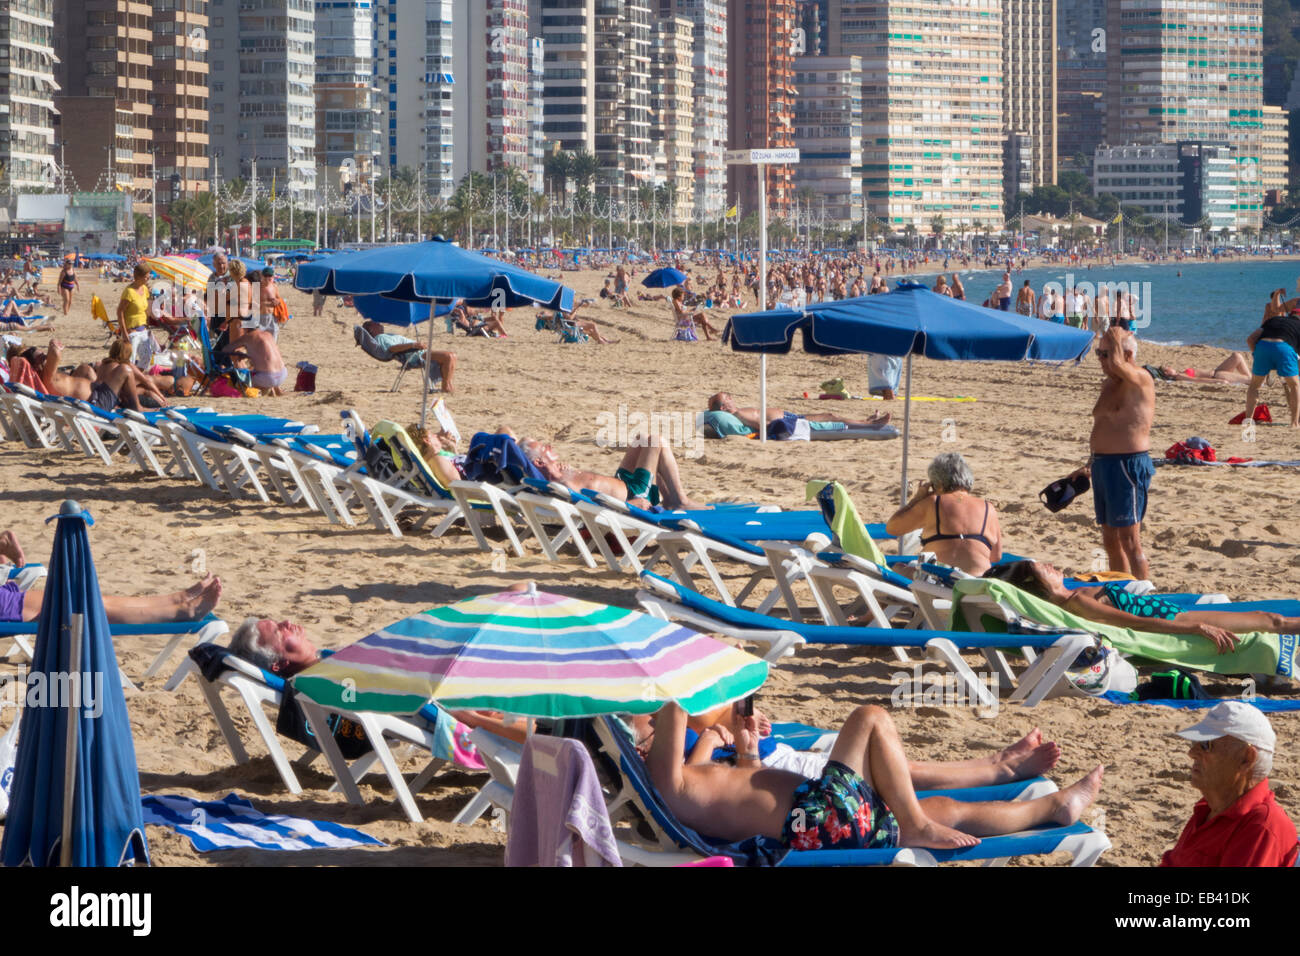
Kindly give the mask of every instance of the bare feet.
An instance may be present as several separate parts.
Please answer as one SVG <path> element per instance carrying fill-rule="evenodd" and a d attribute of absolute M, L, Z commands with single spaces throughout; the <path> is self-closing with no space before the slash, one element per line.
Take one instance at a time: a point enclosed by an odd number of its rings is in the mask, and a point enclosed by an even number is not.
<path fill-rule="evenodd" d="M 1098 765 L 1091 772 L 1069 787 L 1055 795 L 1060 804 L 1053 814 L 1052 820 L 1062 825 L 1069 825 L 1078 821 L 1084 809 L 1094 801 L 1099 792 L 1105 765 Z"/>
<path fill-rule="evenodd" d="M 1006 781 L 1018 780 L 1040 775 L 1055 766 L 1061 755 L 1060 746 L 1055 742 L 1043 743 L 1041 731 L 1036 727 L 1020 740 L 1001 751 L 990 760 L 1000 770 L 999 776 Z"/>
<path fill-rule="evenodd" d="M 219 601 L 222 593 L 222 586 L 219 578 L 210 574 L 181 593 L 178 617 L 182 620 L 199 620 L 212 611 Z"/>
<path fill-rule="evenodd" d="M 22 567 L 26 563 L 23 549 L 12 531 L 6 531 L 0 534 L 0 556 L 7 557 L 14 565 Z"/>
<path fill-rule="evenodd" d="M 982 842 L 979 838 L 939 824 L 923 816 L 916 827 L 904 828 L 900 822 L 899 846 L 940 849 L 956 849 L 974 846 Z"/>
<path fill-rule="evenodd" d="M 868 420 L 868 424 L 873 425 L 883 425 L 888 423 L 891 419 L 891 413 L 887 412 L 881 412 L 874 415 Z"/>

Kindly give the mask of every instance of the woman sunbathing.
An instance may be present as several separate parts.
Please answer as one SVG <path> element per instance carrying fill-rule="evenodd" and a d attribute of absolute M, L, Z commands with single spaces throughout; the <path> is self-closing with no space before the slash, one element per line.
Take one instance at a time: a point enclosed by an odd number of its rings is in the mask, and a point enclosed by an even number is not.
<path fill-rule="evenodd" d="M 1155 594 L 1136 595 L 1124 590 L 1124 582 L 1111 582 L 1098 587 L 1071 589 L 1065 587 L 1062 573 L 1047 562 L 1019 561 L 991 568 L 983 576 L 1005 581 L 1032 595 L 1042 598 L 1080 617 L 1100 623 L 1154 633 L 1196 635 L 1210 639 L 1222 654 L 1234 651 L 1239 640 L 1237 634 L 1258 631 L 1278 633 L 1295 633 L 1300 630 L 1300 619 L 1265 611 L 1243 611 L 1185 610 Z"/>
<path fill-rule="evenodd" d="M 1246 353 L 1233 352 L 1213 370 L 1190 368 L 1180 371 L 1170 366 L 1143 366 L 1157 381 L 1187 381 L 1238 384 L 1249 384 L 1251 377 L 1251 365 Z"/>

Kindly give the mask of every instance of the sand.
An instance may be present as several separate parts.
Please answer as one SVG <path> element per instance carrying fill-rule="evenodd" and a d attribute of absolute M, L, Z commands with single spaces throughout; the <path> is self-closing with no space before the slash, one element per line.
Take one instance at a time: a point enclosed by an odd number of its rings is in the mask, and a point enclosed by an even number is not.
<path fill-rule="evenodd" d="M 494 563 L 465 533 L 395 539 L 370 526 L 347 531 L 301 509 L 214 497 L 196 484 L 143 476 L 122 463 L 109 470 L 86 458 L 0 443 L 1 523 L 25 540 L 31 560 L 48 560 L 52 530 L 43 523 L 64 497 L 79 500 L 97 519 L 90 537 L 105 592 L 156 592 L 187 585 L 203 567 L 220 575 L 226 590 L 219 612 L 234 626 L 249 614 L 301 621 L 321 646 L 338 648 L 418 610 L 525 581 L 592 600 L 631 606 L 635 579 L 544 560 L 533 542 L 527 558 Z M 648 302 L 626 312 L 596 304 L 586 309 L 619 344 L 568 346 L 534 329 L 531 310 L 511 313 L 508 338 L 492 341 L 435 333 L 435 344 L 458 353 L 457 393 L 448 400 L 464 435 L 508 423 L 517 433 L 551 439 L 573 463 L 611 473 L 619 453 L 595 444 L 596 432 L 620 412 L 682 412 L 689 420 L 717 388 L 756 404 L 757 360 L 711 343 L 672 343 L 668 305 Z M 296 798 L 284 791 L 247 718 L 238 721 L 254 759 L 236 768 L 193 680 L 171 694 L 155 679 L 128 696 L 143 789 L 215 799 L 237 790 L 265 811 L 350 823 L 387 842 L 387 850 L 196 854 L 185 840 L 161 828 L 148 831 L 155 862 L 164 865 L 499 865 L 505 836 L 486 819 L 466 828 L 449 822 L 485 778 L 456 772 L 440 777 L 417 798 L 425 823 L 406 823 L 381 777 L 366 778 L 364 807 L 349 806 L 318 767 L 299 774 L 306 791 Z M 1088 501 L 1053 516 L 1037 502 L 1037 491 L 1086 460 L 1090 410 L 1102 376 L 1091 356 L 1078 367 L 915 361 L 915 391 L 931 396 L 974 396 L 976 403 L 914 403 L 911 454 L 913 476 L 939 451 L 958 449 L 969 459 L 982 493 L 1000 508 L 1006 549 L 1084 571 L 1101 546 Z M 1096 811 L 1114 845 L 1103 865 L 1151 865 L 1172 845 L 1198 796 L 1188 785 L 1186 746 L 1168 734 L 1189 719 L 1175 710 L 1055 698 L 1031 710 L 1009 705 L 987 720 L 962 707 L 892 710 L 911 753 L 930 760 L 990 753 L 1038 725 L 1065 750 L 1052 778 L 1064 785 L 1100 762 L 1108 768 Z M 1222 591 L 1237 599 L 1293 597 L 1300 577 L 1293 515 L 1300 479 L 1288 469 L 1162 468 L 1156 476 L 1145 534 L 1154 579 L 1163 590 Z M 883 519 L 897 504 L 902 442 L 758 443 L 712 441 L 681 462 L 688 490 L 704 500 L 735 499 L 799 508 L 808 477 L 837 478 L 847 486 L 864 516 Z M 418 418 L 419 380 L 408 375 L 399 394 L 389 394 L 395 369 L 372 361 L 352 345 L 356 314 L 334 300 L 313 320 L 308 297 L 288 291 L 294 317 L 280 338 L 287 363 L 308 360 L 320 367 L 316 393 L 255 400 L 211 400 L 223 409 L 258 410 L 337 430 L 341 409 L 356 409 L 367 423 Z M 776 666 L 759 705 L 774 717 L 834 727 L 860 702 L 888 703 L 899 665 L 882 655 L 833 650 L 803 653 Z M 1243 387 L 1159 384 L 1153 450 L 1199 434 L 1226 455 L 1300 459 L 1300 434 L 1279 426 L 1262 426 L 1251 443 L 1228 420 L 1244 403 Z M 799 411 L 902 412 L 902 403 L 805 401 L 822 380 L 841 376 L 855 393 L 867 389 L 863 358 L 817 358 L 798 353 L 770 359 L 769 403 Z M 57 324 L 69 361 L 96 360 L 105 352 L 102 328 L 89 315 L 89 296 L 97 291 L 112 308 L 121 287 L 86 276 L 71 315 Z M 1281 805 L 1300 815 L 1300 768 L 1292 741 L 1300 717 L 1274 716 L 1280 742 L 1272 779 Z M 1218 349 L 1143 347 L 1141 361 L 1212 368 L 1224 355 Z M 127 673 L 139 677 L 158 644 L 123 640 L 118 648 Z M 605 273 L 563 274 L 583 295 L 594 295 Z M 1284 419 L 1282 389 L 1271 385 L 1261 397 Z M 1216 678 L 1210 690 L 1234 695 L 1241 682 Z"/>

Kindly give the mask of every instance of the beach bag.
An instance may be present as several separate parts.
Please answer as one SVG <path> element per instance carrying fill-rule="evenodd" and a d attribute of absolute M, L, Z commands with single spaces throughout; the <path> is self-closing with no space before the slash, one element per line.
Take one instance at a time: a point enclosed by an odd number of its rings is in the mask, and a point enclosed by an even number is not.
<path fill-rule="evenodd" d="M 1090 490 L 1090 481 L 1087 475 L 1079 474 L 1072 477 L 1057 480 L 1039 492 L 1040 499 L 1050 512 L 1056 513 L 1062 510 L 1078 496 Z"/>
<path fill-rule="evenodd" d="M 1138 683 L 1137 673 L 1132 664 L 1122 658 L 1116 650 L 1103 644 L 1096 644 L 1082 652 L 1066 671 L 1066 678 L 1077 691 L 1089 696 L 1100 696 L 1111 690 L 1127 694 L 1135 691 Z"/>
<path fill-rule="evenodd" d="M 314 750 L 321 750 L 302 711 L 293 694 L 286 691 L 282 696 L 282 703 L 277 716 L 276 732 Z M 340 752 L 346 760 L 353 760 L 368 754 L 373 749 L 363 728 L 353 721 L 337 714 L 330 714 L 328 723 Z"/>
<path fill-rule="evenodd" d="M 210 389 L 210 394 L 215 397 L 230 398 L 238 398 L 243 397 L 243 393 L 239 390 L 235 388 L 224 375 L 213 380 Z"/>
<path fill-rule="evenodd" d="M 6 818 L 10 794 L 15 771 L 15 764 L 17 752 L 18 734 L 21 711 L 15 717 L 12 725 L 0 740 L 0 822 Z"/>
<path fill-rule="evenodd" d="M 316 376 L 319 369 L 310 363 L 302 361 L 297 364 L 298 370 L 294 388 L 294 392 L 314 393 L 316 386 Z"/>
<path fill-rule="evenodd" d="M 1170 670 L 1152 673 L 1150 679 L 1139 685 L 1130 697 L 1136 701 L 1155 700 L 1203 700 L 1214 699 L 1203 687 L 1197 677 L 1178 668 L 1174 668 Z"/>

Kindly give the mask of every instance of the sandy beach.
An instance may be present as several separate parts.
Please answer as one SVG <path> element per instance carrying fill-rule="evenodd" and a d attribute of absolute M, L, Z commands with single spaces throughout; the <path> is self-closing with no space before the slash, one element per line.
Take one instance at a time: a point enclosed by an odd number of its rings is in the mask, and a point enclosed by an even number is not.
<path fill-rule="evenodd" d="M 523 582 L 592 600 L 632 607 L 635 578 L 546 561 L 533 541 L 527 559 L 508 558 L 502 571 L 460 530 L 437 539 L 419 533 L 398 540 L 369 525 L 348 531 L 302 509 L 212 496 L 198 484 L 143 476 L 123 461 L 107 471 L 98 460 L 0 443 L 1 526 L 16 531 L 33 561 L 48 561 L 52 531 L 44 522 L 64 498 L 77 499 L 96 518 L 91 540 L 102 587 L 113 593 L 162 592 L 188 585 L 204 567 L 222 577 L 225 593 L 219 612 L 234 628 L 247 614 L 300 621 L 321 647 L 338 648 L 415 611 Z M 506 339 L 452 337 L 435 328 L 434 345 L 459 354 L 456 394 L 447 400 L 463 435 L 507 424 L 518 434 L 549 439 L 573 464 L 612 474 L 620 453 L 595 443 L 601 424 L 620 414 L 680 412 L 690 420 L 714 390 L 730 390 L 742 404 L 757 404 L 757 361 L 713 342 L 673 343 L 669 305 L 649 302 L 623 312 L 598 303 L 584 309 L 617 344 L 562 345 L 553 333 L 535 331 L 532 310 L 510 312 Z M 441 774 L 417 799 L 426 822 L 406 823 L 380 776 L 365 779 L 363 808 L 329 792 L 323 763 L 299 774 L 306 790 L 297 798 L 286 793 L 246 717 L 238 720 L 254 760 L 236 768 L 193 680 L 169 694 L 155 678 L 128 696 L 143 791 L 217 799 L 238 791 L 263 811 L 353 824 L 388 844 L 388 849 L 294 853 L 236 851 L 200 854 L 174 832 L 151 826 L 148 834 L 155 864 L 178 866 L 287 865 L 501 865 L 505 835 L 485 819 L 463 828 L 450 821 L 486 778 L 457 772 Z M 1006 550 L 1047 559 L 1065 570 L 1088 570 L 1101 547 L 1088 499 L 1054 516 L 1037 501 L 1038 490 L 1087 461 L 1091 409 L 1102 377 L 1091 355 L 1077 366 L 915 361 L 914 391 L 920 396 L 973 397 L 975 402 L 917 402 L 912 407 L 911 476 L 920 478 L 933 454 L 959 449 L 973 466 L 979 492 L 999 507 Z M 1008 705 L 987 720 L 960 708 L 900 708 L 892 711 L 912 755 L 933 760 L 989 754 L 1037 725 L 1065 751 L 1051 778 L 1064 786 L 1100 762 L 1108 768 L 1096 811 L 1114 845 L 1102 865 L 1154 865 L 1173 844 L 1198 796 L 1188 785 L 1186 744 L 1168 734 L 1192 720 L 1172 709 L 1057 698 L 1030 710 Z M 1296 542 L 1297 471 L 1277 468 L 1159 468 L 1144 531 L 1153 580 L 1162 591 L 1224 592 L 1234 599 L 1292 598 L 1300 591 L 1300 550 Z M 760 443 L 734 440 L 703 442 L 681 461 L 686 487 L 695 498 L 802 507 L 805 480 L 821 476 L 843 482 L 866 520 L 882 520 L 897 506 L 902 442 Z M 286 364 L 307 360 L 318 366 L 317 392 L 254 400 L 204 399 L 218 408 L 280 415 L 338 431 L 340 410 L 356 409 L 365 422 L 418 420 L 420 384 L 413 374 L 391 395 L 394 367 L 375 363 L 352 344 L 356 312 L 331 299 L 322 318 L 311 318 L 310 299 L 282 285 L 295 317 L 280 334 Z M 889 657 L 846 650 L 805 651 L 775 666 L 759 705 L 776 718 L 835 728 L 857 703 L 888 703 L 898 665 Z M 1300 434 L 1281 425 L 1260 426 L 1252 442 L 1227 420 L 1242 410 L 1245 387 L 1164 382 L 1158 385 L 1153 452 L 1196 434 L 1210 440 L 1221 458 L 1300 459 Z M 841 376 L 851 392 L 866 393 L 866 366 L 862 357 L 819 358 L 797 352 L 769 359 L 769 404 L 800 412 L 831 411 L 859 418 L 885 408 L 902 421 L 902 401 L 817 402 L 819 382 Z M 106 353 L 103 327 L 89 315 L 90 294 L 98 293 L 112 311 L 122 287 L 84 275 L 72 314 L 57 321 L 68 362 L 97 360 Z M 1280 740 L 1271 778 L 1278 802 L 1300 819 L 1300 761 L 1294 744 L 1300 716 L 1271 715 Z M 1212 369 L 1224 356 L 1222 349 L 1142 345 L 1140 362 Z M 158 643 L 123 639 L 118 652 L 128 675 L 141 675 Z M 562 275 L 583 297 L 597 294 L 604 270 Z M 1209 677 L 1206 689 L 1223 697 L 1241 692 L 1241 681 Z M 1275 381 L 1260 396 L 1284 422 L 1286 404 Z"/>

